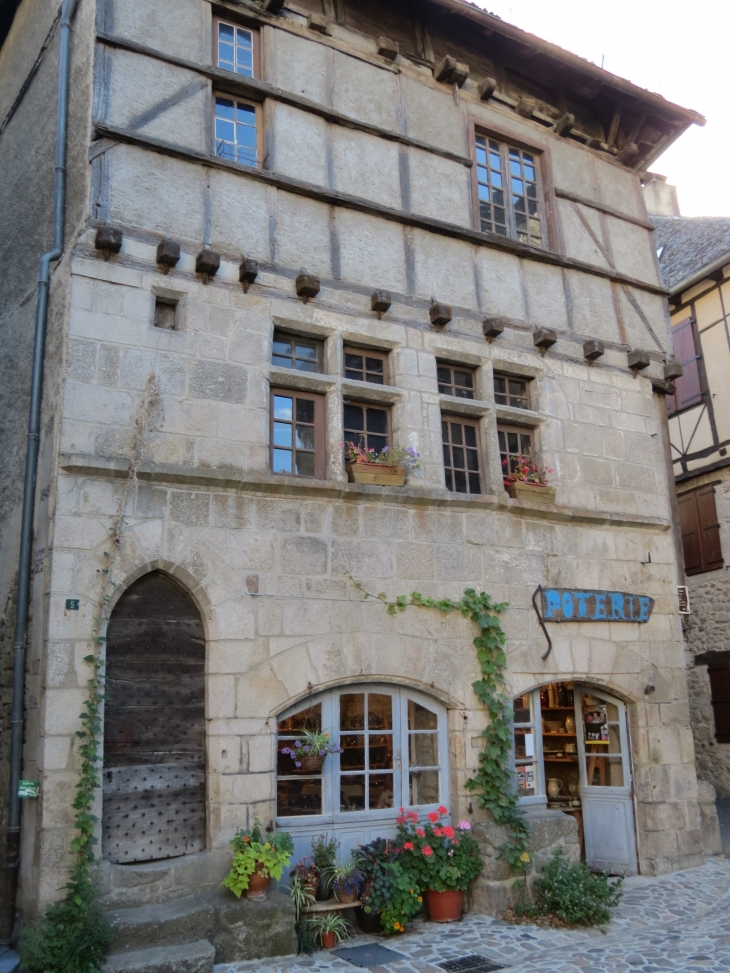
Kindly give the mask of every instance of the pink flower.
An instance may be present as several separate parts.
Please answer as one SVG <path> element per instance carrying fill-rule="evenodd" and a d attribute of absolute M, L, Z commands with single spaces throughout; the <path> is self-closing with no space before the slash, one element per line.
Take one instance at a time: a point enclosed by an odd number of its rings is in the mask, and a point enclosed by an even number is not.
<path fill-rule="evenodd" d="M 440 806 L 439 806 L 438 810 L 440 814 L 444 815 L 448 814 L 448 809 L 442 805 Z"/>
<path fill-rule="evenodd" d="M 420 838 L 424 838 L 425 836 L 425 832 L 424 830 L 420 828 L 416 828 L 415 831 L 416 835 Z"/>
<path fill-rule="evenodd" d="M 427 845 L 423 847 L 422 851 L 423 855 L 429 857 L 433 855 L 433 851 L 430 846 Z"/>
<path fill-rule="evenodd" d="M 403 846 L 404 850 L 411 851 L 415 850 L 414 849 L 414 845 L 413 843 L 409 841 L 410 842 L 405 842 Z"/>
<path fill-rule="evenodd" d="M 471 826 L 470 821 L 464 820 L 458 823 L 458 828 L 463 831 L 467 831 L 471 830 Z"/>
<path fill-rule="evenodd" d="M 433 823 L 437 822 L 439 818 L 439 816 L 438 812 L 430 812 L 427 816 L 429 820 Z"/>
<path fill-rule="evenodd" d="M 453 827 L 447 825 L 442 828 L 443 833 L 446 837 L 450 839 L 454 837 L 455 832 Z"/>

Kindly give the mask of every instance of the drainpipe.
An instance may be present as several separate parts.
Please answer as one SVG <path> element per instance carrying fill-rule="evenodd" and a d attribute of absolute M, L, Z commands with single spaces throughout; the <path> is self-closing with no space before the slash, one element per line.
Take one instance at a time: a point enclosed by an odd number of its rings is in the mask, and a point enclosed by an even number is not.
<path fill-rule="evenodd" d="M 22 762 L 26 643 L 30 594 L 30 575 L 32 551 L 37 463 L 39 451 L 44 359 L 51 263 L 60 259 L 64 249 L 67 138 L 70 71 L 70 43 L 71 25 L 79 0 L 62 0 L 59 69 L 59 90 L 57 112 L 57 137 L 55 165 L 53 249 L 43 255 L 40 264 L 25 470 L 17 590 L 17 604 L 13 646 L 14 655 L 10 761 L 9 809 L 5 887 L 0 943 L 8 943 L 12 937 L 19 866 L 21 803 L 18 793 Z"/>

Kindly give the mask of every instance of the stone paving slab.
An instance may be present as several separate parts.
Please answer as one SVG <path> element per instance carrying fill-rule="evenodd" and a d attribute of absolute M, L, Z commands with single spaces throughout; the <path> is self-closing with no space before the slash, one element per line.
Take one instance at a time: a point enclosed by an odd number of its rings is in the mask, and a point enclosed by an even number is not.
<path fill-rule="evenodd" d="M 378 969 L 376 973 L 443 973 L 436 964 L 478 952 L 513 973 L 728 973 L 730 969 L 730 860 L 716 859 L 697 869 L 652 879 L 640 877 L 627 880 L 625 894 L 609 925 L 602 929 L 560 930 L 531 926 L 517 926 L 489 917 L 469 914 L 459 923 L 446 927 L 418 920 L 405 936 L 387 938 L 358 936 L 355 943 L 382 942 L 404 957 Z M 327 951 L 309 955 L 217 966 L 216 973 L 332 973 L 354 973 L 356 967 Z"/>

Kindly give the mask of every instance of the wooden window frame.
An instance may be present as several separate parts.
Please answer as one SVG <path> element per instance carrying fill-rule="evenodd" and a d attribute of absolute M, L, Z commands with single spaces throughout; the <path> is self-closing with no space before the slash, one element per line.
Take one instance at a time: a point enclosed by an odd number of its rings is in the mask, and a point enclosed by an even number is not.
<path fill-rule="evenodd" d="M 708 669 L 711 691 L 711 698 L 715 727 L 715 737 L 718 744 L 725 744 L 730 743 L 730 661 L 722 664 L 709 664 Z"/>
<path fill-rule="evenodd" d="M 530 441 L 531 447 L 530 459 L 536 463 L 536 454 L 535 447 L 534 430 L 527 427 L 515 425 L 508 423 L 497 422 L 498 443 L 499 445 L 499 432 L 511 433 L 515 433 L 521 436 L 528 436 Z M 503 463 L 503 454 L 500 446 L 499 452 L 500 456 L 500 466 L 503 478 L 509 475 L 509 470 L 505 470 Z M 516 455 L 525 455 L 524 452 Z M 513 455 L 508 452 L 507 456 Z"/>
<path fill-rule="evenodd" d="M 679 357 L 678 359 L 685 369 L 684 374 L 674 381 L 676 391 L 674 395 L 666 395 L 666 405 L 668 417 L 671 417 L 696 406 L 704 401 L 706 388 L 703 379 L 703 370 L 700 366 L 701 356 L 701 344 L 694 315 L 691 314 L 683 320 L 672 326 L 672 337 L 679 332 L 689 327 L 692 337 L 694 356 L 686 361 Z M 691 374 L 695 378 L 698 390 L 687 402 L 680 402 L 680 396 L 685 383 L 689 384 Z"/>
<path fill-rule="evenodd" d="M 472 203 L 472 214 L 474 230 L 489 236 L 495 236 L 491 231 L 482 231 L 479 204 L 476 141 L 478 135 L 499 142 L 503 165 L 506 158 L 506 149 L 512 147 L 534 154 L 536 171 L 538 212 L 543 230 L 540 248 L 528 243 L 523 245 L 549 252 L 556 252 L 560 249 L 556 228 L 558 224 L 555 206 L 555 197 L 549 156 L 546 149 L 513 137 L 510 133 L 489 127 L 477 118 L 470 116 L 468 121 L 469 131 L 469 151 L 473 164 L 471 168 Z M 501 239 L 508 239 L 519 242 L 516 235 L 512 231 L 514 227 L 514 217 L 510 190 L 508 210 L 510 233 L 506 236 L 496 235 Z M 505 172 L 510 168 L 507 164 Z"/>
<path fill-rule="evenodd" d="M 346 406 L 354 406 L 366 409 L 370 408 L 380 410 L 386 412 L 387 422 L 387 431 L 386 436 L 388 448 L 391 448 L 393 444 L 392 437 L 392 419 L 391 406 L 386 404 L 361 401 L 355 398 L 348 397 L 343 400 L 343 437 L 346 444 L 348 441 L 348 434 L 344 424 L 344 410 Z M 359 447 L 359 441 L 354 444 Z M 363 434 L 367 437 L 367 431 Z M 381 435 L 374 432 L 373 435 Z"/>
<path fill-rule="evenodd" d="M 473 366 L 446 361 L 441 360 L 437 360 L 436 364 L 437 368 L 437 384 L 439 388 L 439 394 L 449 395 L 453 397 L 470 401 L 478 399 L 477 390 L 477 369 Z M 454 378 L 454 370 L 458 370 L 472 375 L 473 379 L 473 385 L 471 391 L 472 395 L 459 395 L 456 391 L 457 387 Z M 451 371 L 449 386 L 452 391 L 446 392 L 441 391 L 441 386 L 447 384 L 440 381 L 438 377 L 438 368 L 447 368 Z M 466 391 L 468 391 L 465 386 L 457 386 Z"/>
<path fill-rule="evenodd" d="M 218 47 L 218 28 L 221 23 L 235 28 L 248 31 L 252 36 L 253 66 L 253 79 L 261 80 L 261 44 L 260 31 L 247 23 L 243 23 L 231 18 L 214 15 L 212 30 L 212 66 L 220 70 L 228 70 L 219 66 Z M 246 75 L 240 75 L 234 71 L 229 72 L 235 77 L 249 77 Z"/>
<path fill-rule="evenodd" d="M 271 386 L 270 390 L 269 403 L 269 466 L 273 475 L 290 477 L 303 480 L 324 480 L 326 473 L 325 431 L 325 396 L 317 393 L 312 393 L 280 386 Z M 297 399 L 305 400 L 314 402 L 314 422 L 315 438 L 314 461 L 314 476 L 293 472 L 274 472 L 274 395 L 291 397 L 295 404 Z M 296 426 L 296 418 L 292 419 L 292 426 Z M 293 416 L 295 416 L 296 403 L 293 410 Z M 293 446 L 292 453 L 296 451 L 297 447 Z"/>
<path fill-rule="evenodd" d="M 721 569 L 724 565 L 720 533 L 720 526 L 717 518 L 714 485 L 706 484 L 695 489 L 681 493 L 677 496 L 679 510 L 681 535 L 686 575 L 691 576 Z M 705 498 L 711 498 L 711 503 L 705 502 Z"/>
<path fill-rule="evenodd" d="M 273 363 L 273 358 L 276 353 L 273 349 L 273 344 L 272 342 L 271 363 L 273 367 L 282 368 L 287 368 L 294 372 L 302 374 L 323 374 L 324 350 L 324 341 L 318 338 L 286 331 L 276 328 L 273 334 L 273 341 L 282 340 L 290 340 L 294 343 L 306 344 L 315 346 L 317 355 L 315 373 L 305 369 L 297 369 L 293 363 L 296 361 L 296 356 L 292 356 L 292 365 L 281 365 Z"/>
<path fill-rule="evenodd" d="M 381 383 L 371 381 L 365 377 L 361 379 L 356 379 L 348 378 L 346 371 L 345 356 L 348 354 L 359 355 L 379 360 L 383 362 L 383 386 L 390 386 L 389 361 L 389 352 L 376 349 L 359 347 L 352 345 L 346 345 L 343 349 L 343 376 L 352 381 L 361 381 L 376 385 L 380 385 Z M 364 367 L 363 375 L 367 374 Z"/>
<path fill-rule="evenodd" d="M 514 409 L 531 410 L 532 406 L 531 385 L 532 379 L 527 376 L 495 371 L 493 375 L 493 392 L 496 405 Z M 497 395 L 503 394 L 496 391 L 496 379 L 503 379 L 507 381 L 517 381 L 525 383 L 526 391 L 526 404 L 522 405 L 514 405 L 509 402 L 503 403 L 497 401 Z M 509 386 L 505 394 L 508 399 L 510 399 Z"/>
<path fill-rule="evenodd" d="M 238 165 L 243 169 L 262 168 L 264 152 L 263 129 L 263 106 L 251 100 L 246 100 L 219 89 L 214 89 L 212 97 L 212 148 L 214 157 Z M 252 165 L 219 155 L 216 150 L 216 121 L 217 117 L 216 108 L 216 103 L 219 97 L 234 102 L 234 106 L 239 104 L 253 110 L 255 114 L 256 146 L 256 164 Z"/>
<path fill-rule="evenodd" d="M 479 491 L 473 491 L 469 488 L 465 491 L 452 490 L 448 486 L 448 478 L 446 474 L 450 469 L 454 474 L 458 468 L 447 464 L 445 454 L 443 459 L 446 484 L 449 492 L 460 495 L 475 496 L 483 496 L 485 492 L 484 472 L 481 442 L 480 426 L 478 420 L 471 419 L 463 416 L 446 413 L 442 413 L 441 418 L 442 423 L 458 424 L 463 427 L 469 427 L 474 429 L 475 433 L 477 461 L 478 467 L 476 472 L 479 482 Z M 443 424 L 442 426 L 442 449 L 444 453 L 449 449 L 451 459 L 453 464 L 453 443 L 443 443 Z M 465 469 L 466 473 L 471 472 Z"/>

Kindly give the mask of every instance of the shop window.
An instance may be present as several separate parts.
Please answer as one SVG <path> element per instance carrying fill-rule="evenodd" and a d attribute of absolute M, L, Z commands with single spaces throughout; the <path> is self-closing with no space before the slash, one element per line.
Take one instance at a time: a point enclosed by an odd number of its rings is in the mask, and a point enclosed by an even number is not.
<path fill-rule="evenodd" d="M 276 366 L 294 369 L 294 370 L 317 373 L 322 371 L 323 347 L 322 342 L 276 331 L 273 339 L 271 363 Z"/>
<path fill-rule="evenodd" d="M 390 445 L 390 414 L 389 409 L 350 402 L 344 404 L 344 433 L 345 443 L 351 443 L 356 446 L 381 452 Z"/>
<path fill-rule="evenodd" d="M 499 405 L 522 409 L 530 409 L 530 383 L 527 379 L 506 375 L 494 374 L 494 391 L 495 403 Z"/>
<path fill-rule="evenodd" d="M 324 434 L 324 396 L 272 388 L 270 418 L 271 467 L 272 473 L 307 477 L 324 478 L 325 468 Z"/>
<path fill-rule="evenodd" d="M 214 135 L 215 139 L 215 153 L 217 157 L 243 165 L 256 167 L 258 160 L 258 130 L 256 106 L 224 95 L 216 95 L 215 100 Z"/>
<path fill-rule="evenodd" d="M 672 332 L 676 359 L 683 365 L 684 370 L 683 375 L 674 381 L 675 389 L 675 394 L 666 396 L 667 411 L 670 416 L 682 411 L 702 401 L 702 388 L 699 370 L 699 357 L 696 348 L 693 319 L 690 317 L 673 327 Z"/>
<path fill-rule="evenodd" d="M 482 493 L 480 454 L 478 443 L 478 424 L 474 421 L 458 418 L 442 417 L 443 455 L 446 487 L 451 491 L 468 494 L 478 494 Z"/>
<path fill-rule="evenodd" d="M 545 236 L 541 208 L 541 193 L 536 154 L 476 133 L 475 141 L 476 164 L 474 171 L 478 225 L 482 231 L 509 237 L 532 246 L 541 247 Z"/>
<path fill-rule="evenodd" d="M 730 664 L 726 662 L 721 665 L 710 664 L 709 669 L 709 674 L 711 689 L 711 699 L 715 724 L 715 735 L 718 743 L 730 743 Z"/>
<path fill-rule="evenodd" d="M 259 76 L 259 67 L 258 32 L 225 20 L 214 18 L 214 64 L 220 69 L 244 76 L 253 78 Z"/>
<path fill-rule="evenodd" d="M 344 376 L 349 379 L 383 385 L 389 384 L 387 364 L 387 354 L 383 352 L 344 347 Z"/>
<path fill-rule="evenodd" d="M 454 396 L 460 398 L 475 399 L 476 374 L 474 369 L 442 363 L 437 364 L 437 377 L 439 394 Z"/>
<path fill-rule="evenodd" d="M 678 501 L 685 567 L 686 575 L 693 575 L 719 569 L 724 565 L 720 539 L 720 529 L 717 516 L 714 489 L 713 485 L 706 485 L 697 489 L 678 495 Z"/>

